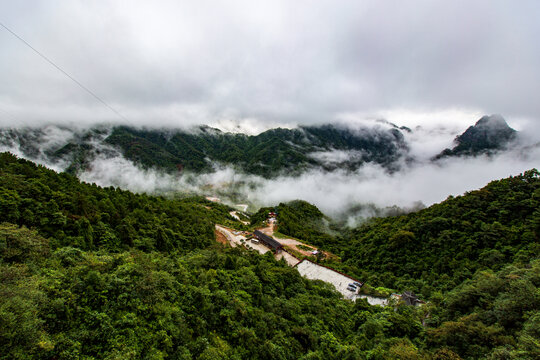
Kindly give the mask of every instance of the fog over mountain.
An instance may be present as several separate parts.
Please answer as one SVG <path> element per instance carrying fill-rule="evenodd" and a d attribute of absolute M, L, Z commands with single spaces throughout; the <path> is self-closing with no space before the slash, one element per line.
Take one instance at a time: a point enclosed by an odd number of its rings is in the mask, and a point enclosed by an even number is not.
<path fill-rule="evenodd" d="M 271 130 L 256 136 L 226 133 L 210 128 L 195 128 L 190 131 L 168 129 L 164 130 L 127 128 L 102 125 L 86 129 L 51 125 L 40 128 L 5 128 L 0 131 L 0 150 L 8 151 L 44 164 L 57 170 L 74 172 L 83 180 L 105 186 L 117 186 L 139 192 L 160 193 L 179 192 L 218 196 L 228 203 L 249 202 L 253 207 L 273 205 L 283 201 L 302 199 L 313 203 L 330 215 L 346 219 L 353 225 L 358 219 L 395 211 L 390 207 L 397 206 L 405 210 L 430 205 L 445 199 L 449 195 L 460 195 L 466 191 L 480 187 L 491 180 L 517 174 L 534 167 L 538 167 L 539 145 L 511 129 L 499 115 L 484 117 L 460 135 L 448 129 L 419 127 L 411 129 L 382 121 L 365 122 L 360 128 L 349 124 L 291 129 Z M 498 149 L 477 149 L 478 153 L 456 154 L 434 159 L 445 148 L 459 145 L 459 139 L 480 125 L 481 130 L 489 125 L 513 134 L 511 139 L 503 136 Z M 221 147 L 232 144 L 239 152 L 246 143 L 248 156 L 239 155 L 239 159 L 259 158 L 251 166 L 235 160 L 227 162 L 209 158 L 215 152 L 202 153 L 204 167 L 189 167 L 190 161 L 201 157 L 186 150 L 194 143 L 202 150 L 202 144 L 218 141 Z M 164 162 L 177 145 L 183 149 L 172 161 L 185 161 L 179 169 L 175 162 L 172 169 Z M 274 158 L 281 156 L 280 150 L 284 146 L 283 154 L 287 155 L 299 149 L 305 156 L 275 163 Z M 265 162 L 278 165 L 274 172 L 267 172 Z M 290 171 L 289 161 L 296 161 L 294 171 Z M 373 152 L 370 156 L 363 147 L 367 146 Z M 147 158 L 140 155 L 152 153 L 156 154 Z"/>

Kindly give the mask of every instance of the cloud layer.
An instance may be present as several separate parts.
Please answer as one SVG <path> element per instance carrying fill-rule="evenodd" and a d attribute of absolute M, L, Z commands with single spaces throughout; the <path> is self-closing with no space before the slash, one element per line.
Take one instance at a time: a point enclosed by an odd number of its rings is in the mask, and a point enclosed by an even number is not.
<path fill-rule="evenodd" d="M 412 3 L 397 1 L 246 1 L 215 2 L 211 1 L 81 1 L 55 2 L 38 0 L 31 2 L 1 2 L 0 11 L 4 23 L 118 110 L 134 125 L 184 126 L 203 123 L 220 124 L 229 129 L 239 127 L 260 129 L 266 125 L 328 122 L 347 114 L 383 117 L 402 124 L 400 116 L 383 116 L 405 110 L 420 114 L 448 111 L 504 114 L 508 118 L 539 119 L 540 103 L 531 95 L 540 93 L 540 24 L 537 20 L 540 4 L 536 1 L 416 1 Z M 0 39 L 3 51 L 0 60 L 0 125 L 19 123 L 120 121 L 116 116 L 1 28 Z"/>
<path fill-rule="evenodd" d="M 92 154 L 83 172 L 78 174 L 82 180 L 104 186 L 115 186 L 137 192 L 158 193 L 184 193 L 217 196 L 230 203 L 250 203 L 252 211 L 261 206 L 269 206 L 296 199 L 303 199 L 316 205 L 326 214 L 342 219 L 347 219 L 349 224 L 356 224 L 359 217 L 378 215 L 377 209 L 395 206 L 402 208 L 418 208 L 420 203 L 427 206 L 443 200 L 450 195 L 457 195 L 482 187 L 492 180 L 518 174 L 534 167 L 539 169 L 540 143 L 534 124 L 523 123 L 520 141 L 514 148 L 490 157 L 484 156 L 473 158 L 446 158 L 432 163 L 431 158 L 453 143 L 454 129 L 443 128 L 441 124 L 414 128 L 410 131 L 404 131 L 409 151 L 399 158 L 399 166 L 394 167 L 397 171 L 391 172 L 378 165 L 367 163 L 354 171 L 341 170 L 339 164 L 335 171 L 326 171 L 320 168 L 313 168 L 297 176 L 281 176 L 272 179 L 241 173 L 232 168 L 215 164 L 213 172 L 202 174 L 185 173 L 173 175 L 150 169 L 143 169 L 122 156 L 120 152 L 102 141 L 109 133 L 106 127 L 91 131 L 82 129 L 52 126 L 16 131 L 0 129 L 1 138 L 12 140 L 3 142 L 0 151 L 11 151 L 61 171 L 69 165 L 68 161 L 57 161 L 51 164 L 46 153 L 63 147 L 69 139 L 85 138 L 85 148 L 92 148 Z M 326 165 L 336 165 L 362 156 L 360 152 L 331 150 L 310 153 Z M 392 126 L 386 123 L 368 122 L 355 123 L 352 119 L 343 119 L 344 123 L 354 131 L 367 131 L 374 126 Z M 24 153 L 19 143 L 24 144 Z"/>
<path fill-rule="evenodd" d="M 257 176 L 239 173 L 228 167 L 219 167 L 212 173 L 193 176 L 188 174 L 180 177 L 162 174 L 152 170 L 142 170 L 131 162 L 121 157 L 95 159 L 89 169 L 80 176 L 82 180 L 105 186 L 113 185 L 141 192 L 159 192 L 178 191 L 217 196 L 229 202 L 250 202 L 252 212 L 259 206 L 269 206 L 290 200 L 301 199 L 311 202 L 328 215 L 341 218 L 350 215 L 369 216 L 377 213 L 368 211 L 360 214 L 348 214 L 352 208 L 362 205 L 373 205 L 379 208 L 396 206 L 405 209 L 418 207 L 420 203 L 427 206 L 444 200 L 450 195 L 461 195 L 466 192 L 483 187 L 490 181 L 518 174 L 534 167 L 539 168 L 540 147 L 533 147 L 524 152 L 518 149 L 490 157 L 482 156 L 474 158 L 449 158 L 436 163 L 428 162 L 417 162 L 411 165 L 403 165 L 401 171 L 390 173 L 380 166 L 367 164 L 356 171 L 337 171 L 329 172 L 317 169 L 310 170 L 297 177 L 283 176 L 270 180 Z"/>

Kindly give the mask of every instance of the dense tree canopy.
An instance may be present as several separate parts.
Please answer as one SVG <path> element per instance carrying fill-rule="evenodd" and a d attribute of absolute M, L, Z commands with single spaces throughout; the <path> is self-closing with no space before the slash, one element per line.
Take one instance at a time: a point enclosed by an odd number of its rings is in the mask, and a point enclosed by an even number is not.
<path fill-rule="evenodd" d="M 441 203 L 419 211 L 404 215 L 373 219 L 356 229 L 336 228 L 316 207 L 303 201 L 297 201 L 278 205 L 278 228 L 281 233 L 293 236 L 340 255 L 343 269 L 372 284 L 397 289 L 410 289 L 427 297 L 434 291 L 450 290 L 472 276 L 478 270 L 487 269 L 498 270 L 510 263 L 517 262 L 525 263 L 540 255 L 540 180 L 538 171 L 534 169 L 517 176 L 492 182 L 482 189 L 469 192 L 462 196 L 450 197 Z"/>
<path fill-rule="evenodd" d="M 365 162 L 371 161 L 385 165 L 389 165 L 397 160 L 407 148 L 403 135 L 398 128 L 386 129 L 380 128 L 372 129 L 367 133 L 355 132 L 343 127 L 325 125 L 291 129 L 272 129 L 255 136 L 239 134 L 224 133 L 216 129 L 204 127 L 191 131 L 139 130 L 127 127 L 116 127 L 106 141 L 110 144 L 120 148 L 126 158 L 148 167 L 157 167 L 174 171 L 179 167 L 196 171 L 207 171 L 212 169 L 212 163 L 206 160 L 232 165 L 252 174 L 271 176 L 286 172 L 298 172 L 310 166 L 332 166 L 320 162 L 314 157 L 308 156 L 310 152 L 336 149 L 362 151 L 361 160 L 353 161 L 346 165 L 353 169 Z"/>
<path fill-rule="evenodd" d="M 12 155 L 5 153 L 0 155 L 0 210 L 4 220 L 20 225 L 37 228 L 42 235 L 53 238 L 56 246 L 73 246 L 88 250 L 104 248 L 113 252 L 134 247 L 145 251 L 156 250 L 164 251 L 193 249 L 206 247 L 214 242 L 214 223 L 219 222 L 225 224 L 235 220 L 229 215 L 230 209 L 223 205 L 210 202 L 202 198 L 170 199 L 142 194 L 136 194 L 113 187 L 102 188 L 95 185 L 81 183 L 76 177 L 63 173 L 59 174 L 28 161 L 17 159 Z"/>
<path fill-rule="evenodd" d="M 365 300 L 345 301 L 329 284 L 305 279 L 283 261 L 245 249 L 226 247 L 214 241 L 214 223 L 234 224 L 227 207 L 198 198 L 174 199 L 145 195 L 83 183 L 68 174 L 59 174 L 8 154 L 0 154 L 0 322 L 0 359 L 337 359 L 534 359 L 540 357 L 540 266 L 538 240 L 540 233 L 538 173 L 534 170 L 515 177 L 490 183 L 487 187 L 409 215 L 376 220 L 354 231 L 337 233 L 314 206 L 300 201 L 276 206 L 282 231 L 311 239 L 342 254 L 344 270 L 364 276 L 373 284 L 418 291 L 429 303 L 417 308 L 398 303 L 388 307 L 369 306 Z M 254 223 L 264 220 L 269 208 L 253 216 Z"/>
<path fill-rule="evenodd" d="M 364 226 L 354 230 L 339 242 L 345 264 L 358 269 L 364 279 L 392 288 L 410 288 L 428 297 L 433 290 L 449 290 L 472 276 L 477 270 L 486 269 L 498 270 L 510 263 L 517 262 L 526 263 L 540 254 L 540 182 L 538 170 L 530 170 L 518 176 L 492 182 L 483 188 L 445 201 L 420 211 L 402 216 L 377 219 Z"/>

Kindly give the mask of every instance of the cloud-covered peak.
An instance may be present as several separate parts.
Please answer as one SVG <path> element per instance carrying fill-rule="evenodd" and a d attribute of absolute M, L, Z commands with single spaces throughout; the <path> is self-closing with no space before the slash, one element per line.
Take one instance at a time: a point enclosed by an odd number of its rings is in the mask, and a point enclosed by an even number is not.
<path fill-rule="evenodd" d="M 482 154 L 490 154 L 497 151 L 505 149 L 510 142 L 516 138 L 517 132 L 509 126 L 504 118 L 500 115 L 486 115 L 479 119 L 474 126 L 470 126 L 464 133 L 456 137 L 455 141 L 455 145 L 453 149 L 446 149 L 436 158 L 441 158 L 447 156 L 455 156 L 470 155 L 474 156 Z"/>

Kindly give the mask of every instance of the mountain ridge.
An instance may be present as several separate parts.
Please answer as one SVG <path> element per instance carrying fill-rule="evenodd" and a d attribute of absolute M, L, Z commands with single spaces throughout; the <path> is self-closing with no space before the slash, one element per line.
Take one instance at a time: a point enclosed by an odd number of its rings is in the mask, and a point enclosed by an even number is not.
<path fill-rule="evenodd" d="M 415 160 L 411 153 L 407 135 L 413 130 L 380 120 L 374 125 L 354 128 L 341 124 L 326 124 L 314 126 L 300 126 L 292 129 L 282 128 L 269 129 L 257 135 L 226 132 L 204 125 L 188 129 L 162 129 L 138 128 L 122 125 L 103 125 L 85 129 L 72 129 L 68 127 L 48 125 L 43 127 L 5 128 L 0 130 L 0 144 L 3 151 L 12 150 L 23 157 L 45 163 L 64 171 L 78 173 L 88 168 L 93 160 L 100 157 L 108 158 L 120 156 L 146 169 L 152 168 L 172 174 L 184 172 L 203 173 L 212 172 L 218 166 L 231 166 L 243 173 L 271 177 L 282 175 L 296 175 L 313 168 L 320 168 L 326 171 L 344 170 L 353 171 L 366 164 L 375 164 L 391 172 L 398 171 L 402 165 Z M 474 156 L 504 151 L 508 143 L 516 138 L 517 132 L 508 126 L 502 116 L 492 115 L 483 117 L 456 138 L 456 146 L 452 149 L 446 149 L 432 159 L 435 160 L 451 156 Z"/>

